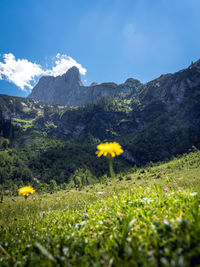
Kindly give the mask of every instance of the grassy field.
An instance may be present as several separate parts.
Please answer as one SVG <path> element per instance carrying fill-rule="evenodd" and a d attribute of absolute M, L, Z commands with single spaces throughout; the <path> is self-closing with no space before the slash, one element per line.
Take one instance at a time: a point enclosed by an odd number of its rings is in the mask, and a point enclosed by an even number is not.
<path fill-rule="evenodd" d="M 49 194 L 35 194 L 26 200 L 22 197 L 5 197 L 0 205 L 0 266 L 127 266 L 200 266 L 200 152 L 196 151 L 168 162 L 150 166 L 140 169 L 133 169 L 113 179 L 85 187 L 81 190 L 65 190 Z"/>

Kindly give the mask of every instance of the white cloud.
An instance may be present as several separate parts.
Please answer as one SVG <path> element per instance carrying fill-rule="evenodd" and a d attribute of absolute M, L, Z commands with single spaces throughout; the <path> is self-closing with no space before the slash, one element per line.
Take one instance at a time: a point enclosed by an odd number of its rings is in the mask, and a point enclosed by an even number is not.
<path fill-rule="evenodd" d="M 26 90 L 25 87 L 32 88 L 31 82 L 34 82 L 34 78 L 42 74 L 43 72 L 41 66 L 35 63 L 30 62 L 26 59 L 20 59 L 16 60 L 14 55 L 10 53 L 9 54 L 5 54 L 3 55 L 4 61 L 5 63 L 0 62 L 0 79 L 4 78 L 10 82 L 14 83 L 17 86 L 22 90 Z"/>
<path fill-rule="evenodd" d="M 4 63 L 0 62 L 0 80 L 5 79 L 13 83 L 21 89 L 26 91 L 26 88 L 32 89 L 32 88 L 35 83 L 35 79 L 43 75 L 50 75 L 55 77 L 64 74 L 67 70 L 73 66 L 77 67 L 82 75 L 86 75 L 85 74 L 87 70 L 84 68 L 72 58 L 70 56 L 58 54 L 56 56 L 54 66 L 50 69 L 44 69 L 41 65 L 31 62 L 26 59 L 18 59 L 16 60 L 13 54 L 9 53 L 3 55 Z"/>
<path fill-rule="evenodd" d="M 51 75 L 55 77 L 63 74 L 69 69 L 74 66 L 76 66 L 79 70 L 80 74 L 85 75 L 87 70 L 80 65 L 82 64 L 77 63 L 74 59 L 69 56 L 65 55 L 62 55 L 58 53 L 56 56 L 55 66 L 51 69 L 46 71 L 47 76 L 48 75 Z"/>

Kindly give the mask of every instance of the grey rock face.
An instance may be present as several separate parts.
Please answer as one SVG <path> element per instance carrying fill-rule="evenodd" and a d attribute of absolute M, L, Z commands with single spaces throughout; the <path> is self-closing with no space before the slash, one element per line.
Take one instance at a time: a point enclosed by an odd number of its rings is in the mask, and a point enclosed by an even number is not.
<path fill-rule="evenodd" d="M 175 105 L 181 101 L 186 91 L 191 90 L 196 87 L 200 87 L 200 59 L 198 61 L 191 65 L 186 69 L 180 71 L 173 74 L 162 75 L 158 78 L 145 84 L 141 90 L 140 99 L 143 103 L 149 103 L 158 100 L 162 101 L 168 104 L 168 109 L 171 109 Z"/>
<path fill-rule="evenodd" d="M 136 97 L 141 103 L 146 104 L 155 101 L 162 101 L 168 104 L 168 108 L 169 110 L 175 105 L 181 101 L 186 91 L 191 89 L 191 88 L 200 86 L 200 59 L 187 68 L 173 74 L 162 75 L 158 78 L 145 84 L 140 83 L 138 80 L 131 78 L 127 79 L 124 84 L 107 83 L 97 84 L 93 83 L 89 86 L 83 86 L 80 76 L 78 68 L 73 67 L 61 76 L 56 77 L 46 76 L 41 78 L 38 83 L 33 89 L 29 97 L 30 98 L 51 104 L 72 105 L 77 107 L 104 97 L 110 97 L 121 96 L 125 98 L 131 98 Z"/>
<path fill-rule="evenodd" d="M 99 84 L 95 82 L 92 82 L 90 86 L 95 86 Z"/>
<path fill-rule="evenodd" d="M 83 86 L 81 81 L 79 72 L 78 68 L 74 67 L 70 68 L 66 73 L 61 76 L 56 77 L 48 76 L 43 76 L 39 81 L 37 85 L 33 88 L 32 92 L 29 96 L 29 99 L 30 98 L 51 104 L 69 104 L 74 105 L 76 102 L 76 92 L 80 92 L 81 87 Z"/>
<path fill-rule="evenodd" d="M 49 76 L 45 76 L 40 79 L 37 85 L 33 88 L 32 92 L 28 97 L 39 101 L 44 102 L 51 104 L 64 104 L 77 106 L 82 105 L 100 98 L 105 97 L 110 97 L 115 96 L 120 93 L 126 93 L 140 83 L 138 80 L 136 83 L 130 81 L 122 85 L 118 85 L 114 83 L 104 83 L 99 85 L 93 82 L 90 86 L 83 86 L 80 76 L 78 68 L 72 66 L 66 73 L 61 76 L 55 77 Z"/>

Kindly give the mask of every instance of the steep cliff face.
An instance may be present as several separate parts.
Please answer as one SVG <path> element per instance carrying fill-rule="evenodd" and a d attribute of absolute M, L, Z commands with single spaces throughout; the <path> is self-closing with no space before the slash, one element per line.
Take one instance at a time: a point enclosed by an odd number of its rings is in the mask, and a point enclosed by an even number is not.
<path fill-rule="evenodd" d="M 73 67 L 67 71 L 64 75 L 55 77 L 49 76 L 43 76 L 39 81 L 37 85 L 33 88 L 32 92 L 29 96 L 29 99 L 30 98 L 51 104 L 69 104 L 74 105 L 76 101 L 77 92 L 79 92 L 81 87 L 82 87 L 82 83 L 80 77 L 79 70 L 75 67 Z"/>
<path fill-rule="evenodd" d="M 162 75 L 158 78 L 145 84 L 141 89 L 140 96 L 140 101 L 146 104 L 158 100 L 163 101 L 167 104 L 169 109 L 178 103 L 180 103 L 183 98 L 185 94 L 188 90 L 192 90 L 195 88 L 200 87 L 200 59 L 198 61 L 192 64 L 186 69 L 180 71 L 173 74 Z"/>
<path fill-rule="evenodd" d="M 51 104 L 64 104 L 68 105 L 79 106 L 96 100 L 100 98 L 107 97 L 111 97 L 121 93 L 124 94 L 132 90 L 137 88 L 140 83 L 139 81 L 132 79 L 128 79 L 124 84 L 120 85 L 113 83 L 104 83 L 99 85 L 95 83 L 92 83 L 91 86 L 83 86 L 80 76 L 78 68 L 72 66 L 64 75 L 56 77 L 49 76 L 45 76 L 40 79 L 37 85 L 33 88 L 32 92 L 28 97 L 39 101 Z"/>

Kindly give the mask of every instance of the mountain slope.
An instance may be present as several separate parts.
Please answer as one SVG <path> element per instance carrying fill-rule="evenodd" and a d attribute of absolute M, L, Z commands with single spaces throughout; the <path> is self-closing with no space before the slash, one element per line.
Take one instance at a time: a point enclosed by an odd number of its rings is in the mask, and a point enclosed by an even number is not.
<path fill-rule="evenodd" d="M 178 103 L 182 100 L 184 96 L 186 91 L 191 90 L 195 88 L 199 88 L 200 84 L 200 60 L 197 61 L 188 67 L 188 68 L 177 72 L 173 74 L 162 75 L 158 78 L 145 84 L 142 89 L 140 93 L 140 100 L 144 103 L 148 103 L 157 100 L 163 101 L 168 104 L 168 108 L 173 107 L 173 105 Z"/>

